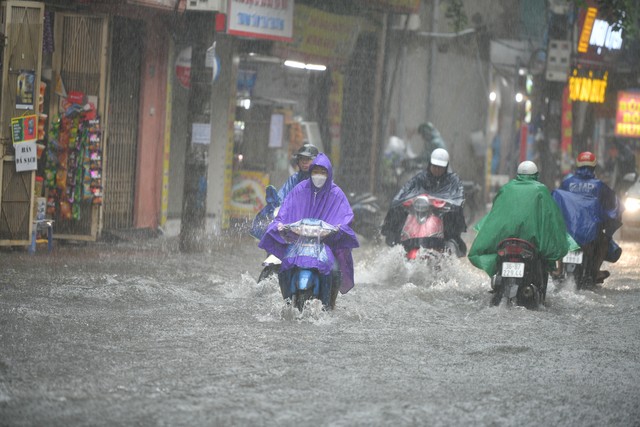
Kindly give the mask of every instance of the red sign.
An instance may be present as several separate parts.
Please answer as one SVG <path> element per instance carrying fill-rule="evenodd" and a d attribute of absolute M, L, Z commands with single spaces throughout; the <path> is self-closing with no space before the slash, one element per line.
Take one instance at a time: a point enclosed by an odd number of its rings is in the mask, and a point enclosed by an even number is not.
<path fill-rule="evenodd" d="M 615 132 L 615 136 L 623 137 L 640 138 L 640 91 L 619 91 L 618 95 Z"/>
<path fill-rule="evenodd" d="M 571 171 L 572 159 L 572 132 L 573 128 L 572 117 L 572 102 L 569 96 L 569 88 L 565 86 L 563 91 L 561 121 L 561 170 L 563 175 L 565 175 Z"/>

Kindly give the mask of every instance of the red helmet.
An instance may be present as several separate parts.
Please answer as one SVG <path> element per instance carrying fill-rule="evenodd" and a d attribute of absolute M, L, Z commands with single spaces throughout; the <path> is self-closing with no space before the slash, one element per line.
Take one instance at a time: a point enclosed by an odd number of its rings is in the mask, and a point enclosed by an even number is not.
<path fill-rule="evenodd" d="M 586 151 L 584 152 L 583 152 L 578 155 L 576 163 L 577 167 L 581 167 L 585 166 L 594 167 L 596 166 L 596 157 L 593 153 Z"/>

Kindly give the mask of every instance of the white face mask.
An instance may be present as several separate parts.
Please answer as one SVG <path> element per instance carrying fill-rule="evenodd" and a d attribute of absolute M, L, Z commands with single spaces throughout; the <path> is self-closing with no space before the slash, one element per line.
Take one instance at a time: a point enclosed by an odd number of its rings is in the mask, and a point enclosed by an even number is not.
<path fill-rule="evenodd" d="M 316 188 L 320 188 L 324 185 L 327 180 L 327 176 L 318 174 L 311 176 L 311 178 L 313 183 Z"/>

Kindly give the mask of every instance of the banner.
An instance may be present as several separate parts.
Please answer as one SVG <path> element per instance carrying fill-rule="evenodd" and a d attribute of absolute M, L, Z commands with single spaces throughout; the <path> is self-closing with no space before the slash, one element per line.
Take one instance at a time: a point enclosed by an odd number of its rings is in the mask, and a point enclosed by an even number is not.
<path fill-rule="evenodd" d="M 306 63 L 313 63 L 327 65 L 338 65 L 346 63 L 354 49 L 360 32 L 369 29 L 368 22 L 363 18 L 352 16 L 333 14 L 298 4 L 295 9 L 295 15 L 293 25 L 293 39 L 291 43 L 276 43 L 273 50 L 276 56 Z"/>

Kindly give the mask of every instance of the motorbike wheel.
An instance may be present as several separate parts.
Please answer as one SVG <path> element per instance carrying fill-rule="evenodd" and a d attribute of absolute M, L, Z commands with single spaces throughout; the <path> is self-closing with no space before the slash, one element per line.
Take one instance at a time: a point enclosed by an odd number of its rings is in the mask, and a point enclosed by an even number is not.
<path fill-rule="evenodd" d="M 519 289 L 516 299 L 517 301 L 517 305 L 522 306 L 530 310 L 535 310 L 539 307 L 540 301 L 540 293 L 536 285 L 528 285 Z"/>
<path fill-rule="evenodd" d="M 298 291 L 293 297 L 293 305 L 301 312 L 302 312 L 307 301 L 313 298 L 313 291 L 314 290 L 311 289 L 304 291 Z"/>

